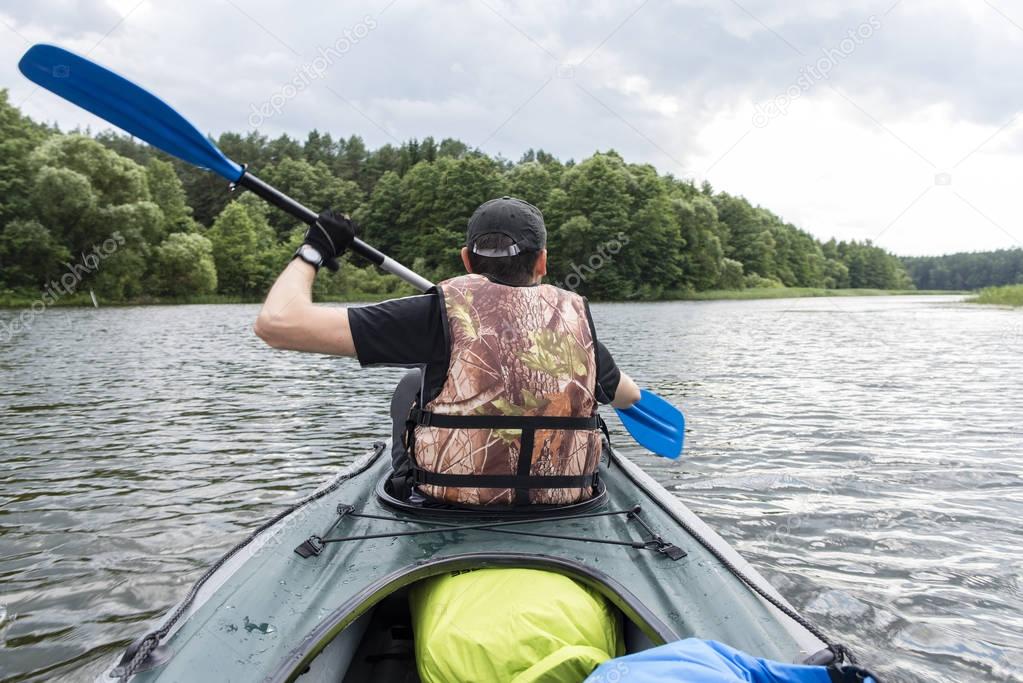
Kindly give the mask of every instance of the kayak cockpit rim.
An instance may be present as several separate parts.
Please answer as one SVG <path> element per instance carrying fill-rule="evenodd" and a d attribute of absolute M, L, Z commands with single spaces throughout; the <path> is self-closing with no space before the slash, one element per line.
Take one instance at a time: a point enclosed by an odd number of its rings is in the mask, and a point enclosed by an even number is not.
<path fill-rule="evenodd" d="M 653 643 L 659 645 L 678 639 L 679 635 L 652 612 L 621 583 L 604 573 L 577 562 L 551 556 L 520 553 L 465 553 L 432 560 L 423 560 L 388 575 L 370 585 L 324 617 L 320 622 L 265 680 L 269 683 L 283 683 L 293 681 L 303 674 L 319 654 L 348 627 L 388 596 L 415 583 L 444 573 L 489 568 L 529 568 L 556 572 L 589 586 L 600 593 L 646 636 Z"/>

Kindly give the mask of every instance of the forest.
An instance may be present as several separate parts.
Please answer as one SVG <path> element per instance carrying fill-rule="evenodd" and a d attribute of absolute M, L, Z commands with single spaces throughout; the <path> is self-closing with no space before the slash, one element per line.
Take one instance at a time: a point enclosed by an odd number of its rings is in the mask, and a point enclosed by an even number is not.
<path fill-rule="evenodd" d="M 706 290 L 791 287 L 909 289 L 924 266 L 910 258 L 906 263 L 869 242 L 820 241 L 765 208 L 709 185 L 658 173 L 652 165 L 628 163 L 615 151 L 598 152 L 583 161 L 561 161 L 543 150 L 529 150 L 516 162 L 489 156 L 457 140 L 428 138 L 369 150 L 358 135 L 339 138 L 313 130 L 303 142 L 284 135 L 271 140 L 256 131 L 223 133 L 215 140 L 229 157 L 248 163 L 253 172 L 315 210 L 330 207 L 349 212 L 360 225 L 362 239 L 435 281 L 458 274 L 466 220 L 482 201 L 506 194 L 523 198 L 542 209 L 549 232 L 549 281 L 598 300 L 647 300 L 672 298 Z M 191 300 L 226 296 L 244 300 L 261 298 L 301 241 L 305 227 L 244 191 L 230 192 L 222 179 L 115 132 L 63 132 L 25 117 L 0 91 L 0 293 L 56 300 L 91 290 L 106 301 Z M 407 293 L 407 286 L 354 258 L 336 275 L 320 275 L 315 288 L 318 297 L 380 297 Z"/>
<path fill-rule="evenodd" d="M 1018 248 L 983 252 L 958 253 L 940 256 L 914 257 L 903 257 L 903 262 L 916 287 L 923 289 L 946 290 L 972 290 L 989 287 L 1016 284 L 1023 284 L 1023 249 Z"/>

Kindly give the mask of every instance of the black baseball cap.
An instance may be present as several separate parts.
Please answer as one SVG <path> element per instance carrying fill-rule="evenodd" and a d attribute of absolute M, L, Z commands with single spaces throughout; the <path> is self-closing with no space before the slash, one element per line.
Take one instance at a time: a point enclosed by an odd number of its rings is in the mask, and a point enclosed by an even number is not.
<path fill-rule="evenodd" d="M 472 252 L 484 257 L 501 257 L 512 256 L 525 252 L 538 252 L 546 247 L 546 229 L 541 211 L 530 203 L 508 196 L 490 200 L 478 207 L 469 220 L 466 238 L 466 245 Z M 502 234 L 512 240 L 512 244 L 504 248 L 478 248 L 475 243 L 480 237 L 495 233 Z"/>

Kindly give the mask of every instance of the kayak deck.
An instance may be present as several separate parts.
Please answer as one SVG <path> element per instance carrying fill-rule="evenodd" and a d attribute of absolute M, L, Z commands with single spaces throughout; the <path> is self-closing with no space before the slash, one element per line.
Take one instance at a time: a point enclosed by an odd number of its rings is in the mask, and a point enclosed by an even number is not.
<path fill-rule="evenodd" d="M 802 662 L 828 647 L 822 640 L 749 588 L 723 563 L 724 559 L 782 605 L 785 601 L 744 560 L 689 510 L 630 461 L 612 451 L 609 465 L 600 472 L 607 489 L 606 501 L 586 511 L 493 528 L 448 529 L 425 526 L 423 522 L 475 526 L 503 522 L 468 511 L 438 519 L 395 509 L 381 501 L 375 490 L 391 466 L 382 443 L 374 451 L 344 470 L 335 489 L 286 516 L 217 568 L 173 626 L 157 654 L 163 664 L 135 675 L 137 681 L 213 679 L 220 680 L 295 680 L 342 680 L 344 665 L 358 646 L 378 604 L 393 609 L 409 584 L 436 574 L 495 566 L 530 567 L 560 572 L 597 588 L 623 612 L 634 650 L 689 636 L 717 640 L 754 655 L 789 662 Z M 323 543 L 320 554 L 302 557 L 294 550 L 318 534 L 330 538 L 371 535 L 376 538 Z M 563 538 L 617 541 L 620 545 Z M 640 522 L 627 514 L 638 505 Z M 663 538 L 663 546 L 650 541 L 652 534 Z M 684 528 L 701 536 L 708 549 Z M 350 513 L 338 518 L 338 505 Z"/>

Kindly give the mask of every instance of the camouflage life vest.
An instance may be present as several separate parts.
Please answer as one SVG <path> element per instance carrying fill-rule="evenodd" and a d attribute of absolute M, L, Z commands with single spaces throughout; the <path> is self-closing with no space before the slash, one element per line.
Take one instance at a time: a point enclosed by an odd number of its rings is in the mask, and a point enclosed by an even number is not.
<path fill-rule="evenodd" d="M 480 275 L 471 274 L 441 282 L 450 355 L 448 373 L 440 393 L 423 408 L 414 410 L 410 422 L 413 481 L 424 494 L 450 503 L 474 505 L 568 504 L 592 497 L 602 445 L 602 423 L 596 412 L 595 386 L 597 377 L 593 327 L 584 298 L 550 285 L 516 287 L 495 283 Z"/>

